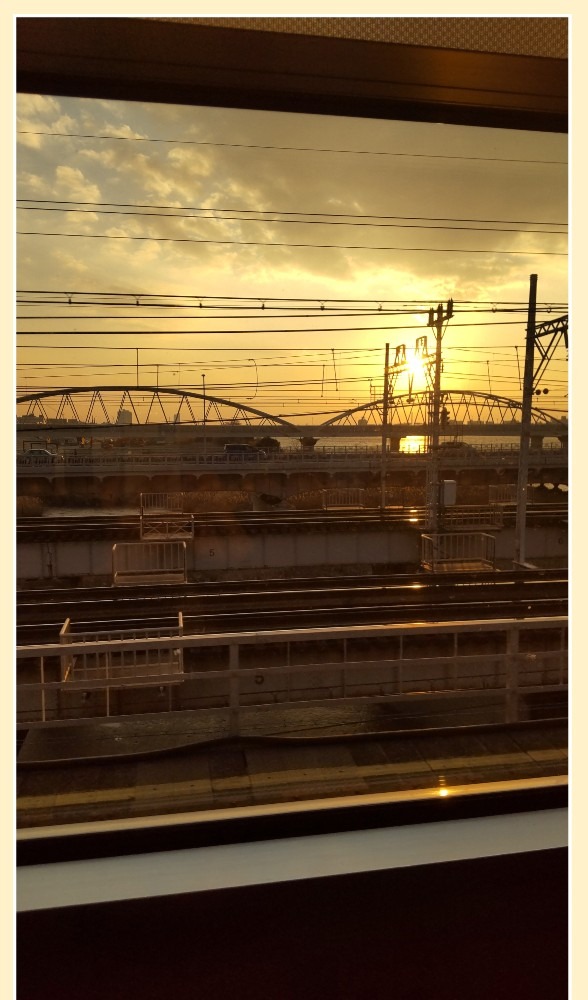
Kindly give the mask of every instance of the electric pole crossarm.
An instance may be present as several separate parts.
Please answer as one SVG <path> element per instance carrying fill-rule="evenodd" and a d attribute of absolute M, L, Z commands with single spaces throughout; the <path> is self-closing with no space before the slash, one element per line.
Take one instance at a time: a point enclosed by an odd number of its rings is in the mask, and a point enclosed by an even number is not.
<path fill-rule="evenodd" d="M 427 490 L 428 526 L 433 531 L 437 531 L 440 526 L 441 517 L 439 441 L 440 437 L 442 395 L 441 390 L 442 355 L 442 341 L 444 324 L 453 317 L 453 300 L 449 299 L 445 310 L 442 304 L 438 305 L 437 310 L 431 309 L 429 312 L 428 325 L 434 329 L 436 338 L 436 345 L 434 367 L 434 379 L 433 388 L 430 394 L 429 424 L 430 428 L 429 441 L 430 454 L 427 470 Z"/>
<path fill-rule="evenodd" d="M 554 354 L 556 349 L 563 338 L 566 349 L 568 345 L 568 315 L 563 316 L 563 317 L 537 325 L 535 333 L 535 345 L 540 356 L 540 360 L 534 372 L 533 379 L 533 387 L 534 389 Z M 550 342 L 546 346 L 541 342 L 541 338 L 551 336 Z"/>

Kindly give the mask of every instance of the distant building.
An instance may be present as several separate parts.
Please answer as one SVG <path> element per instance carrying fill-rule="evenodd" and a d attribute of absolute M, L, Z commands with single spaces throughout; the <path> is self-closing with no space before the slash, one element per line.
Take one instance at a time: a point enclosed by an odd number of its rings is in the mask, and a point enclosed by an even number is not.
<path fill-rule="evenodd" d="M 132 412 L 121 408 L 118 412 L 116 422 L 116 424 L 121 425 L 128 425 L 132 423 Z"/>
<path fill-rule="evenodd" d="M 29 413 L 17 417 L 17 425 L 23 425 L 27 426 L 36 425 L 40 425 L 45 423 L 45 419 L 43 415 L 39 414 L 35 414 Z"/>

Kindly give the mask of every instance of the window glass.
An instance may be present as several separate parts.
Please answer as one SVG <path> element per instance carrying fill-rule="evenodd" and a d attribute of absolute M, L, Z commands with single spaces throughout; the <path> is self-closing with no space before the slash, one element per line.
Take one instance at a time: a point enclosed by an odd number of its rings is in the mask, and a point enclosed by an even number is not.
<path fill-rule="evenodd" d="M 18 96 L 17 609 L 19 646 L 62 646 L 17 659 L 18 817 L 23 827 L 384 791 L 400 794 L 563 773 L 566 756 L 565 584 L 567 549 L 567 138 L 561 135 L 469 127 L 22 95 Z M 525 579 L 514 581 L 518 463 L 531 275 L 537 275 L 536 336 L 527 496 Z M 452 729 L 510 723 L 518 733 L 476 733 L 467 744 Z M 421 745 L 414 734 L 435 730 L 441 743 Z M 45 767 L 47 760 L 75 761 L 76 767 Z"/>

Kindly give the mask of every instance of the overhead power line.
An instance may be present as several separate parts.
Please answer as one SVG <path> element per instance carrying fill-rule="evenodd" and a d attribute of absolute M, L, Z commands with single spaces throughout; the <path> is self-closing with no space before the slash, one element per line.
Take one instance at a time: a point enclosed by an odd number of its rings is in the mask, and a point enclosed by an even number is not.
<path fill-rule="evenodd" d="M 49 206 L 17 206 L 20 211 L 73 212 L 81 214 L 131 216 L 142 218 L 154 218 L 191 219 L 197 221 L 219 222 L 230 221 L 242 221 L 261 224 L 331 226 L 431 230 L 481 232 L 522 233 L 560 236 L 565 234 L 558 230 L 485 227 L 408 223 L 344 221 L 328 218 L 322 219 L 297 219 L 287 218 L 277 219 L 248 217 L 243 215 L 205 216 L 176 212 L 160 212 L 125 209 L 81 208 L 61 208 Z"/>
<path fill-rule="evenodd" d="M 254 246 L 329 249 L 407 252 L 460 253 L 488 253 L 504 255 L 515 255 L 536 256 L 540 255 L 559 256 L 567 256 L 567 253 L 552 251 L 503 250 L 472 248 L 393 247 L 349 245 L 312 244 L 277 242 L 225 240 L 120 235 L 59 233 L 52 233 L 32 231 L 17 231 L 17 235 L 69 238 L 145 241 L 176 243 L 206 244 L 240 246 Z"/>
<path fill-rule="evenodd" d="M 77 201 L 61 199 L 41 199 L 23 198 L 17 200 L 17 204 L 24 202 L 32 206 L 50 205 L 69 206 L 68 211 L 78 211 L 73 206 L 82 206 L 94 209 L 108 208 L 141 209 L 186 212 L 229 212 L 244 215 L 280 215 L 288 217 L 302 215 L 308 218 L 347 219 L 375 219 L 388 221 L 482 223 L 501 225 L 553 225 L 567 227 L 568 223 L 551 221 L 471 218 L 467 217 L 451 217 L 409 216 L 351 213 L 316 212 L 268 209 L 248 209 L 240 207 L 219 208 L 218 206 L 178 206 L 147 203 L 128 203 Z"/>
<path fill-rule="evenodd" d="M 212 301 L 219 302 L 255 302 L 264 305 L 273 302 L 282 302 L 321 303 L 321 308 L 328 303 L 360 304 L 364 306 L 369 303 L 400 305 L 407 311 L 416 306 L 426 307 L 427 314 L 432 299 L 388 299 L 384 298 L 358 299 L 340 299 L 329 297 L 323 301 L 318 296 L 301 298 L 289 296 L 276 297 L 270 296 L 218 295 L 214 296 L 187 294 L 135 292 L 90 291 L 17 289 L 17 301 L 21 302 L 20 296 L 26 295 L 61 296 L 64 303 L 70 304 L 73 297 L 88 296 L 93 304 L 100 304 L 95 301 L 96 296 L 104 297 L 109 302 L 112 298 L 116 303 L 122 298 L 130 298 L 135 306 L 138 299 L 145 300 L 162 299 L 175 300 L 180 299 L 195 303 Z M 493 312 L 496 307 L 514 306 L 527 308 L 527 301 L 511 300 L 472 300 L 455 298 L 454 306 L 470 305 L 489 306 Z M 551 301 L 538 303 L 538 308 L 561 310 L 567 310 L 567 304 Z M 56 302 L 53 298 L 42 302 Z"/>
<path fill-rule="evenodd" d="M 384 156 L 388 157 L 457 160 L 567 166 L 567 160 L 543 160 L 519 158 L 484 157 L 478 156 L 423 153 L 414 153 L 393 151 L 338 149 L 318 147 L 280 146 L 270 144 L 234 143 L 207 140 L 195 140 L 145 137 L 141 136 L 115 136 L 90 133 L 74 133 L 54 131 L 18 129 L 16 134 L 44 136 L 144 143 L 156 143 L 176 145 L 184 145 L 288 151 L 371 156 Z"/>
<path fill-rule="evenodd" d="M 212 330 L 204 331 L 186 330 L 164 331 L 142 330 L 122 330 L 42 331 L 38 330 L 16 332 L 22 336 L 127 336 L 207 336 L 230 335 L 250 335 L 250 330 Z M 376 331 L 378 332 L 416 330 L 422 333 L 423 329 L 421 324 L 401 326 L 371 326 L 333 327 L 283 328 L 264 330 L 264 334 L 288 333 L 314 333 Z M 451 329 L 462 327 L 473 328 L 488 326 L 520 325 L 523 320 L 503 320 L 483 322 L 469 323 L 452 323 Z"/>

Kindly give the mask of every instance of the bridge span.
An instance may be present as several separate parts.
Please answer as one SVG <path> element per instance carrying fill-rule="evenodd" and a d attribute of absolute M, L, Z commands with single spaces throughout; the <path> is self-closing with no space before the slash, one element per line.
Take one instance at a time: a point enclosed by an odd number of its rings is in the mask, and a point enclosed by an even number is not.
<path fill-rule="evenodd" d="M 17 433 L 21 437 L 32 432 L 49 434 L 54 438 L 67 433 L 87 434 L 95 438 L 118 436 L 145 436 L 146 432 L 179 438 L 196 434 L 207 439 L 275 436 L 290 438 L 382 437 L 383 400 L 370 401 L 321 420 L 308 424 L 302 421 L 307 414 L 282 416 L 270 414 L 249 405 L 193 391 L 149 386 L 100 386 L 93 388 L 68 388 L 22 395 L 17 398 Z M 441 434 L 454 437 L 505 436 L 520 436 L 522 404 L 518 401 L 486 393 L 452 390 L 442 393 Z M 431 394 L 427 391 L 393 397 L 388 405 L 386 434 L 392 448 L 397 450 L 403 437 L 428 436 L 431 425 Z M 537 444 L 548 436 L 567 440 L 567 421 L 556 414 L 533 407 L 531 434 Z"/>

